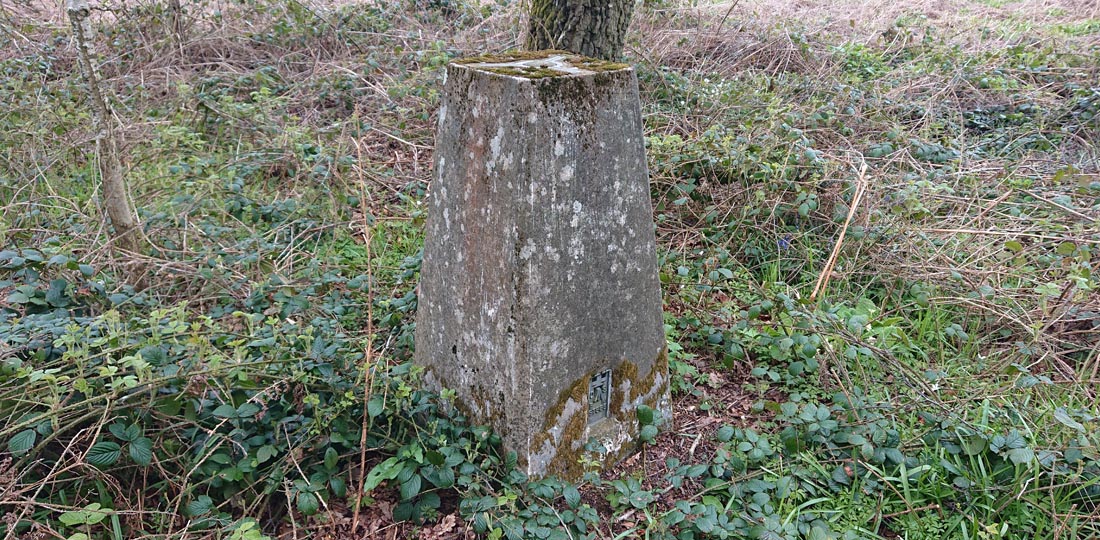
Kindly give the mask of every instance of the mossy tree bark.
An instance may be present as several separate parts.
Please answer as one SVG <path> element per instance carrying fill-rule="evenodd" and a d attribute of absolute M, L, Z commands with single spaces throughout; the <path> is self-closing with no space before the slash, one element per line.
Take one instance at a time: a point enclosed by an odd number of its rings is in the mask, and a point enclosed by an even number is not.
<path fill-rule="evenodd" d="M 621 57 L 625 37 L 634 7 L 634 0 L 532 0 L 526 46 L 528 50 L 561 49 L 604 60 L 615 61 Z"/>
<path fill-rule="evenodd" d="M 71 22 L 81 70 L 88 86 L 100 165 L 103 207 L 114 229 L 114 243 L 124 251 L 135 252 L 138 247 L 138 225 L 130 206 L 117 137 L 109 105 L 99 86 L 100 77 L 95 55 L 87 0 L 67 0 L 66 8 Z"/>

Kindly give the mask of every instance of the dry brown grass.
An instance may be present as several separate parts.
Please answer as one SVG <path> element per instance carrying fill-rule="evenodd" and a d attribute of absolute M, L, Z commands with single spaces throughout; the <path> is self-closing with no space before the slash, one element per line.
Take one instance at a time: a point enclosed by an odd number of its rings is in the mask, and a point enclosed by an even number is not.
<path fill-rule="evenodd" d="M 1076 1 L 782 2 L 745 0 L 696 6 L 683 3 L 646 13 L 635 22 L 640 40 L 631 51 L 651 65 L 670 67 L 700 85 L 717 77 L 770 84 L 790 80 L 785 74 L 820 80 L 822 88 L 846 83 L 840 57 L 830 49 L 844 43 L 863 45 L 894 60 L 886 72 L 861 88 L 865 98 L 849 102 L 858 115 L 845 124 L 853 131 L 847 135 L 820 131 L 812 134 L 818 149 L 830 157 L 823 181 L 807 181 L 803 188 L 817 191 L 824 201 L 844 201 L 837 184 L 853 184 L 869 143 L 884 140 L 888 130 L 898 140 L 922 139 L 940 132 L 945 122 L 965 125 L 964 112 L 993 107 L 1013 108 L 1025 102 L 1049 111 L 1064 106 L 1068 80 L 1085 84 L 1100 79 L 1100 66 L 1093 63 L 1034 71 L 1012 68 L 999 71 L 1006 81 L 1004 88 L 977 86 L 973 73 L 985 68 L 981 62 L 997 62 L 1012 47 L 1058 55 L 1088 52 L 1100 46 L 1100 32 L 1061 31 L 1100 16 L 1100 3 Z M 1068 381 L 1095 382 L 1100 342 L 1100 297 L 1093 291 L 1078 289 L 1060 268 L 1051 268 L 1028 276 L 1010 264 L 1005 242 L 1022 241 L 1025 256 L 1044 252 L 1065 241 L 1100 249 L 1100 213 L 1090 210 L 1087 196 L 1076 200 L 1087 209 L 1063 207 L 1053 200 L 1100 178 L 1100 133 L 1083 129 L 1047 151 L 1033 151 L 1011 158 L 973 157 L 968 148 L 933 189 L 920 189 L 917 196 L 930 215 L 914 220 L 892 214 L 895 196 L 912 188 L 915 179 L 932 177 L 942 167 L 919 160 L 903 147 L 884 159 L 870 160 L 867 195 L 855 223 L 886 234 L 876 244 L 860 243 L 848 248 L 836 276 L 855 282 L 875 282 L 890 274 L 903 282 L 932 283 L 943 287 L 933 302 L 956 309 L 985 333 L 982 355 L 1001 358 L 993 372 L 1023 358 L 1012 350 L 1016 341 L 1034 343 L 1040 350 L 1036 368 Z M 724 185 L 712 179 L 700 185 L 711 201 L 707 208 L 689 209 L 687 218 L 668 222 L 661 232 L 672 249 L 684 252 L 708 246 L 697 226 L 712 208 L 735 220 L 741 208 L 751 204 L 752 186 Z M 662 112 L 658 132 L 693 139 L 738 108 L 766 105 L 749 98 L 741 103 L 711 104 L 678 116 Z M 946 69 L 927 70 L 922 56 L 897 60 L 927 39 L 970 60 Z M 765 235 L 782 234 L 769 219 L 744 224 Z M 1049 297 L 1035 292 L 1035 283 L 1059 283 L 1059 294 Z M 993 296 L 970 298 L 967 293 L 986 286 Z M 800 111 L 798 102 L 783 101 L 781 111 Z M 656 181 L 670 187 L 681 179 L 656 177 Z M 1030 188 L 1019 188 L 1019 180 L 1028 179 Z M 987 337 L 1003 329 L 1003 338 Z"/>

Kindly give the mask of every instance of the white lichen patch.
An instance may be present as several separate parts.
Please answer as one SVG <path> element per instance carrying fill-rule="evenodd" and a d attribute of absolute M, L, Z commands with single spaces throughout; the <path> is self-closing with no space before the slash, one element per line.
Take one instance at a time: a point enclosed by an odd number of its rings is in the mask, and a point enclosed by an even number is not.
<path fill-rule="evenodd" d="M 615 422 L 616 429 L 611 430 L 607 435 L 597 438 L 610 455 L 616 455 L 620 453 L 625 445 L 633 442 L 633 435 L 626 430 L 622 428 L 621 423 Z"/>
<path fill-rule="evenodd" d="M 573 234 L 569 240 L 568 253 L 574 263 L 579 263 L 583 259 L 585 252 L 583 241 L 580 234 Z"/>
<path fill-rule="evenodd" d="M 490 141 L 490 154 L 486 164 L 486 168 L 489 172 L 494 169 L 500 157 L 501 149 L 501 143 L 504 137 L 505 130 L 503 125 L 499 125 L 496 133 Z"/>
<path fill-rule="evenodd" d="M 526 243 L 521 249 L 520 254 L 520 258 L 525 261 L 529 259 L 533 255 L 536 250 L 536 247 L 532 239 L 527 239 Z"/>
<path fill-rule="evenodd" d="M 546 473 L 551 463 L 557 455 L 561 446 L 565 428 L 576 414 L 584 412 L 587 408 L 585 404 L 569 398 L 565 403 L 560 414 L 546 432 L 548 436 L 543 441 L 541 447 L 532 451 L 529 457 L 527 465 L 527 475 L 542 475 Z M 579 449 L 582 442 L 574 441 L 575 446 L 566 450 L 570 453 Z M 528 440 L 528 448 L 532 441 Z"/>
<path fill-rule="evenodd" d="M 571 182 L 574 176 L 574 168 L 570 165 L 566 165 L 562 167 L 560 175 L 561 181 L 566 183 Z"/>

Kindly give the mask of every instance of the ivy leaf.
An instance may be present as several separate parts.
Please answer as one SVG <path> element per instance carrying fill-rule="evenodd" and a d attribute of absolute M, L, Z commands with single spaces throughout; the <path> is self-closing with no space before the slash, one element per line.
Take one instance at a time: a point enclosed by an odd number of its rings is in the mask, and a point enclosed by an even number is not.
<path fill-rule="evenodd" d="M 121 447 L 116 443 L 108 441 L 102 441 L 93 445 L 89 450 L 86 457 L 87 461 L 93 465 L 99 467 L 103 467 L 112 465 L 117 462 L 121 455 Z"/>
<path fill-rule="evenodd" d="M 655 416 L 653 408 L 643 405 L 637 407 L 636 413 L 639 422 L 642 426 L 646 426 L 654 424 Z"/>
<path fill-rule="evenodd" d="M 144 437 L 140 437 L 129 444 L 129 454 L 132 460 L 139 465 L 143 466 L 147 466 L 151 463 L 153 456 L 153 444 L 150 438 Z"/>
<path fill-rule="evenodd" d="M 19 456 L 29 451 L 34 445 L 37 439 L 37 432 L 33 429 L 27 429 L 18 433 L 9 440 L 8 445 L 9 451 L 14 455 Z"/>
<path fill-rule="evenodd" d="M 653 442 L 658 434 L 658 430 L 655 426 L 651 425 L 646 425 L 642 427 L 639 433 L 639 438 L 644 442 L 648 443 Z"/>

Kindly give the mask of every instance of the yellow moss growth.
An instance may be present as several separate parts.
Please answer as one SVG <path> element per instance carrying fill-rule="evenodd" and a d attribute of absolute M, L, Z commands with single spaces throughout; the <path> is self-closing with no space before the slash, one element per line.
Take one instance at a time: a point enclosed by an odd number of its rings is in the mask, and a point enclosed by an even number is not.
<path fill-rule="evenodd" d="M 557 449 L 547 466 L 547 472 L 557 474 L 566 478 L 579 478 L 584 472 L 577 459 L 587 426 L 587 393 L 592 373 L 588 373 L 562 392 L 560 397 L 547 413 L 542 430 L 533 441 L 529 450 L 531 454 L 537 454 L 547 441 Z M 570 399 L 582 408 L 575 412 L 561 428 L 561 435 L 559 441 L 552 440 L 551 430 L 558 425 Z"/>
<path fill-rule="evenodd" d="M 557 451 L 547 465 L 547 472 L 572 480 L 580 478 L 585 472 L 580 458 L 584 455 L 585 436 L 589 429 L 587 414 L 588 409 L 587 394 L 591 377 L 595 373 L 591 372 L 578 379 L 560 395 L 556 403 L 549 409 L 541 432 L 533 441 L 529 450 L 532 455 L 537 454 L 548 441 Z M 637 426 L 633 414 L 633 407 L 638 399 L 649 394 L 641 403 L 657 410 L 668 389 L 668 363 L 667 350 L 663 349 L 658 355 L 649 371 L 643 376 L 639 376 L 637 364 L 628 360 L 622 361 L 612 371 L 612 391 L 609 420 L 622 422 L 622 428 L 629 431 L 632 442 L 603 457 L 607 463 L 615 463 L 637 450 L 636 437 Z M 581 407 L 561 425 L 567 404 L 571 400 Z M 556 427 L 561 429 L 560 437 L 555 443 L 550 433 Z M 629 391 L 624 390 L 624 382 L 629 382 Z M 658 385 L 657 379 L 660 374 L 664 374 Z M 623 409 L 628 403 L 631 410 Z"/>

